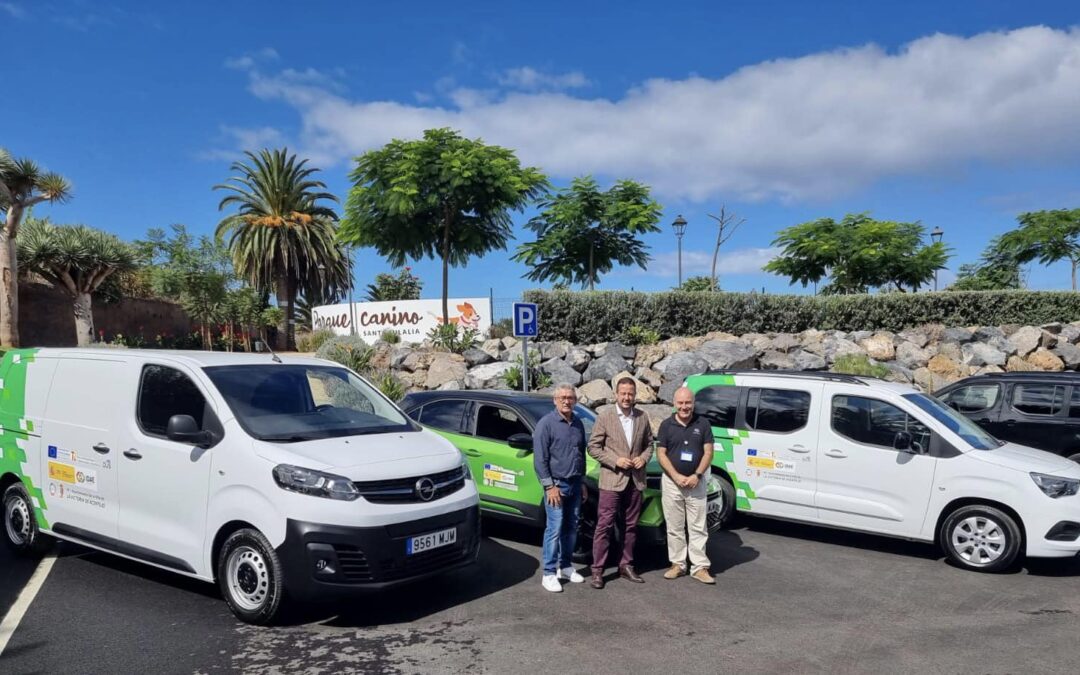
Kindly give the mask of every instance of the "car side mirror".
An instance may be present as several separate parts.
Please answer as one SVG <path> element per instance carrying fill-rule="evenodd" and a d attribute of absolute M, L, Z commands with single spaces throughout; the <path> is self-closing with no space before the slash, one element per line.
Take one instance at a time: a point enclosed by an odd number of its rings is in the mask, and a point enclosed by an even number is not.
<path fill-rule="evenodd" d="M 525 433 L 517 433 L 508 437 L 507 442 L 510 447 L 518 450 L 517 457 L 522 458 L 533 452 L 533 444 L 532 435 Z"/>
<path fill-rule="evenodd" d="M 894 437 L 893 448 L 899 451 L 906 452 L 912 454 L 919 454 L 919 449 L 918 444 L 914 442 L 913 435 L 907 431 L 897 431 Z"/>
<path fill-rule="evenodd" d="M 183 443 L 189 443 L 201 447 L 209 447 L 213 442 L 213 434 L 209 431 L 201 430 L 191 415 L 172 415 L 167 422 L 166 437 L 170 440 Z"/>

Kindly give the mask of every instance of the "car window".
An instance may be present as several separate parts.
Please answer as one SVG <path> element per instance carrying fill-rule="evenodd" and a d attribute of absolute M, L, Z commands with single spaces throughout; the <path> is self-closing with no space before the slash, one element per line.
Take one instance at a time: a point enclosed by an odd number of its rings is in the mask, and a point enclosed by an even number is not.
<path fill-rule="evenodd" d="M 995 406 L 1000 395 L 1000 385 L 994 384 L 978 384 L 961 387 L 942 396 L 941 400 L 954 409 L 963 413 L 971 413 L 983 411 Z"/>
<path fill-rule="evenodd" d="M 695 395 L 695 412 L 705 417 L 712 426 L 724 428 L 735 428 L 735 420 L 740 395 L 744 389 L 740 387 L 728 385 L 713 385 L 702 388 Z"/>
<path fill-rule="evenodd" d="M 902 431 L 911 433 L 914 441 L 920 449 L 928 448 L 931 433 L 926 426 L 893 404 L 878 400 L 864 397 L 837 395 L 832 399 L 831 424 L 833 430 L 840 435 L 858 443 L 889 448 L 893 448 L 896 433 Z"/>
<path fill-rule="evenodd" d="M 462 419 L 468 402 L 464 400 L 444 400 L 425 404 L 420 411 L 418 421 L 427 426 L 445 431 L 460 432 Z"/>
<path fill-rule="evenodd" d="M 1014 409 L 1022 413 L 1030 415 L 1041 415 L 1048 416 L 1057 414 L 1063 407 L 1065 386 L 1048 384 L 1015 384 L 1012 390 L 1011 404 Z"/>
<path fill-rule="evenodd" d="M 492 405 L 480 404 L 477 411 L 475 436 L 505 442 L 510 436 L 520 433 L 529 434 L 529 429 L 516 413 L 508 409 Z"/>
<path fill-rule="evenodd" d="M 148 434 L 161 436 L 165 435 L 169 419 L 175 415 L 190 415 L 199 427 L 203 430 L 206 405 L 205 398 L 191 379 L 185 373 L 170 367 L 155 365 L 146 365 L 143 370 L 138 401 L 138 422 L 142 430 Z"/>
<path fill-rule="evenodd" d="M 1069 417 L 1074 418 L 1080 417 L 1080 386 L 1074 385 L 1070 401 Z"/>
<path fill-rule="evenodd" d="M 805 426 L 808 419 L 811 397 L 809 392 L 792 390 L 774 389 L 750 389 L 746 412 L 746 420 L 749 427 L 756 430 L 785 433 L 797 430 Z"/>

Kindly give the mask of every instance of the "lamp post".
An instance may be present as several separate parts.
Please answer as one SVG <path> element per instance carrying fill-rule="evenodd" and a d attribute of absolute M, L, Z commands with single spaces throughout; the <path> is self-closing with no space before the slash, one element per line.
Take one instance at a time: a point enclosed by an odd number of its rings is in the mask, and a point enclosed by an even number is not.
<path fill-rule="evenodd" d="M 687 221 L 680 215 L 673 221 L 672 226 L 676 236 L 678 245 L 678 284 L 680 288 L 682 285 L 682 280 L 681 244 L 687 224 Z"/>
<path fill-rule="evenodd" d="M 934 230 L 931 233 L 931 238 L 934 243 L 940 243 L 942 239 L 944 232 L 939 226 L 935 226 Z M 935 268 L 934 275 L 934 291 L 938 291 L 938 270 Z"/>

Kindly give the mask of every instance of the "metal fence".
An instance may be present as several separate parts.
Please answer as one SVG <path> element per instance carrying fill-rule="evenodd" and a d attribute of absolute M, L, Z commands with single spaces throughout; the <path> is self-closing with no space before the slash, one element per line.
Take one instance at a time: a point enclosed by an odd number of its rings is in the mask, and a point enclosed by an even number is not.
<path fill-rule="evenodd" d="M 495 297 L 493 288 L 489 291 L 490 297 L 492 317 L 491 318 L 493 324 L 501 320 L 506 319 L 512 320 L 513 316 L 513 304 L 521 301 L 521 297 Z"/>

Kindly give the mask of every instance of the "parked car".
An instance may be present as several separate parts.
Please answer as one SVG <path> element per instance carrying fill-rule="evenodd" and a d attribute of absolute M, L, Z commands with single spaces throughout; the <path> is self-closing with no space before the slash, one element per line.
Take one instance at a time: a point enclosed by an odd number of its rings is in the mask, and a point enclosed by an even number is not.
<path fill-rule="evenodd" d="M 687 384 L 697 395 L 697 411 L 709 418 L 718 441 L 713 470 L 737 489 L 737 509 L 753 514 L 937 543 L 957 565 L 971 570 L 996 571 L 1008 568 L 1023 554 L 1034 557 L 1071 557 L 1080 553 L 1080 465 L 1053 454 L 996 439 L 955 410 L 909 386 L 871 378 L 827 373 L 750 372 L 704 373 L 687 378 Z"/>
<path fill-rule="evenodd" d="M 545 519 L 543 490 L 534 470 L 532 452 L 532 432 L 541 417 L 554 410 L 551 395 L 508 391 L 471 390 L 417 392 L 408 394 L 399 404 L 414 420 L 447 438 L 465 455 L 477 484 L 482 512 L 491 517 L 542 527 Z M 645 545 L 665 542 L 666 535 L 660 493 L 662 471 L 654 455 L 647 467 L 647 482 L 638 529 L 638 541 Z M 594 495 L 583 505 L 578 540 L 587 551 L 595 527 L 597 489 L 600 466 L 592 457 L 587 457 L 585 485 Z M 715 531 L 733 511 L 734 492 L 722 490 L 723 484 L 715 477 L 710 479 L 708 490 L 708 528 Z M 588 436 L 596 417 L 590 409 L 578 404 L 574 411 L 582 420 Z"/>
<path fill-rule="evenodd" d="M 296 598 L 386 587 L 474 563 L 479 549 L 478 494 L 467 467 L 454 446 L 416 424 L 374 387 L 341 365 L 317 359 L 224 353 L 127 350 L 30 349 L 8 351 L 0 362 L 0 476 L 6 544 L 22 554 L 40 549 L 46 536 L 67 540 L 218 585 L 234 615 L 251 624 L 274 620 L 286 595 Z"/>
<path fill-rule="evenodd" d="M 983 428 L 996 438 L 1047 451 L 1080 462 L 1080 372 L 1009 372 L 971 377 L 955 382 L 935 392 L 935 396 Z"/>

